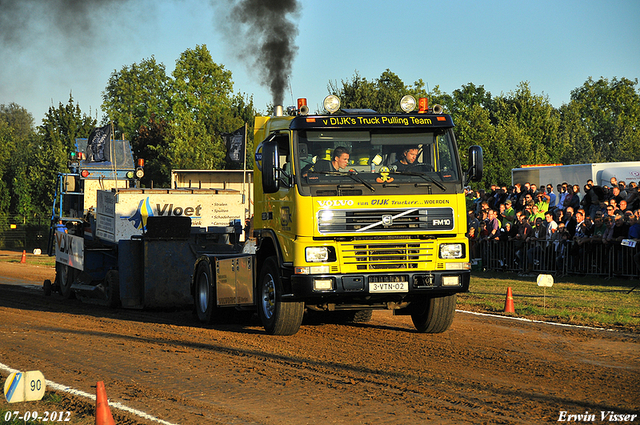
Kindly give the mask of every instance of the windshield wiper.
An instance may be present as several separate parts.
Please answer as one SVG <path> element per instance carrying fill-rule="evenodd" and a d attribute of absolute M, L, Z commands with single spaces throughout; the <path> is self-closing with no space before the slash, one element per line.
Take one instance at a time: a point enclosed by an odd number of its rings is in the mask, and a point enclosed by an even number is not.
<path fill-rule="evenodd" d="M 314 173 L 326 175 L 343 176 L 347 176 L 351 178 L 351 179 L 364 185 L 373 192 L 375 192 L 375 188 L 370 184 L 358 176 L 356 172 L 352 171 L 343 172 L 339 171 L 311 171 Z"/>
<path fill-rule="evenodd" d="M 426 173 L 415 172 L 399 171 L 391 171 L 391 174 L 397 174 L 415 176 L 421 177 L 421 178 L 430 183 L 432 183 L 439 187 L 442 191 L 446 191 L 446 187 L 441 183 L 427 176 Z"/>

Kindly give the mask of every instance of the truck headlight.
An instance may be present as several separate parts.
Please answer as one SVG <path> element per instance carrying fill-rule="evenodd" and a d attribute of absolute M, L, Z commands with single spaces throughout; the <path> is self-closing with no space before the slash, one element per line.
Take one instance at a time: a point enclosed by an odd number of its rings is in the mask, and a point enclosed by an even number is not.
<path fill-rule="evenodd" d="M 464 246 L 462 243 L 456 243 L 454 244 L 441 244 L 440 247 L 439 257 L 442 259 L 457 259 L 465 257 Z"/>
<path fill-rule="evenodd" d="M 335 251 L 333 247 L 323 246 L 316 247 L 305 247 L 305 261 L 309 263 L 335 261 Z"/>
<path fill-rule="evenodd" d="M 406 95 L 402 97 L 400 104 L 402 110 L 406 113 L 408 113 L 414 110 L 416 105 L 416 101 L 414 97 L 411 95 Z"/>
<path fill-rule="evenodd" d="M 333 95 L 329 95 L 323 100 L 323 105 L 326 111 L 327 111 L 331 114 L 339 110 L 340 106 L 340 100 L 337 96 Z"/>

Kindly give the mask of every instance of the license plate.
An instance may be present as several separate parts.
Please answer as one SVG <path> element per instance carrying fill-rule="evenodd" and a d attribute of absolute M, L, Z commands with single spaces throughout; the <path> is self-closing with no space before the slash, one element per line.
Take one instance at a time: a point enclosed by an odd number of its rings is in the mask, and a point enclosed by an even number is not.
<path fill-rule="evenodd" d="M 369 293 L 385 293 L 404 292 L 408 292 L 408 282 L 377 282 L 373 283 L 369 282 Z"/>

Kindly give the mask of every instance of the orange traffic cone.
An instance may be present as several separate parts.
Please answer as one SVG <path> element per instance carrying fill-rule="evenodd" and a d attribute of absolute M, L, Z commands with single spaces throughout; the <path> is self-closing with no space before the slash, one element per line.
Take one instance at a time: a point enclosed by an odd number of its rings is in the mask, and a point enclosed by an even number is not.
<path fill-rule="evenodd" d="M 26 250 L 23 250 L 22 256 L 20 262 L 22 264 L 26 264 Z"/>
<path fill-rule="evenodd" d="M 514 306 L 513 296 L 511 287 L 508 287 L 505 304 L 504 312 L 511 313 L 515 313 Z"/>
<path fill-rule="evenodd" d="M 110 411 L 107 398 L 105 386 L 103 381 L 98 381 L 96 388 L 96 416 L 95 425 L 115 425 L 115 422 Z"/>

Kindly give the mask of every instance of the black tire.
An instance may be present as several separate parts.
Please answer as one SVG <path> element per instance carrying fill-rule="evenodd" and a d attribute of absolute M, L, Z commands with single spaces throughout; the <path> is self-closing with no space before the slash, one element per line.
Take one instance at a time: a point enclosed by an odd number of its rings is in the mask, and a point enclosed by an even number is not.
<path fill-rule="evenodd" d="M 411 316 L 413 322 L 418 332 L 425 333 L 441 333 L 446 331 L 452 323 L 454 317 L 456 304 L 456 294 L 447 296 L 428 298 L 412 302 L 411 307 L 412 311 Z"/>
<path fill-rule="evenodd" d="M 107 306 L 111 308 L 118 308 L 121 304 L 120 295 L 119 274 L 117 270 L 109 270 L 106 275 L 104 279 L 104 283 L 106 296 L 107 300 Z"/>
<path fill-rule="evenodd" d="M 58 285 L 58 289 L 60 293 L 64 299 L 71 299 L 75 297 L 75 292 L 71 289 L 71 285 L 73 282 L 73 269 L 69 266 L 65 264 L 60 263 L 56 263 L 56 280 Z"/>
<path fill-rule="evenodd" d="M 350 311 L 347 318 L 349 323 L 366 323 L 372 320 L 372 316 L 373 310 L 369 309 L 364 310 Z"/>
<path fill-rule="evenodd" d="M 298 331 L 302 322 L 304 314 L 304 302 L 283 302 L 281 298 L 283 293 L 282 283 L 276 257 L 267 257 L 261 268 L 257 291 L 258 305 L 258 314 L 267 333 L 273 335 L 293 335 Z"/>
<path fill-rule="evenodd" d="M 43 284 L 44 295 L 47 296 L 51 296 L 52 292 L 52 284 L 51 280 L 47 279 L 46 279 Z"/>
<path fill-rule="evenodd" d="M 216 315 L 215 280 L 209 260 L 204 260 L 199 262 L 196 268 L 196 272 L 194 282 L 194 296 L 196 313 L 200 322 L 206 324 L 210 324 L 217 315 Z"/>
<path fill-rule="evenodd" d="M 370 321 L 372 317 L 373 310 L 369 309 L 365 309 L 363 310 L 356 310 L 338 311 L 331 313 L 331 320 L 335 323 L 341 324 L 358 323 L 366 323 Z"/>

